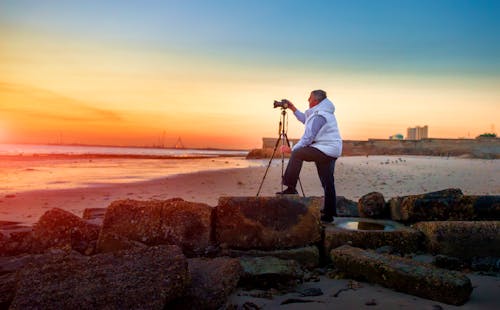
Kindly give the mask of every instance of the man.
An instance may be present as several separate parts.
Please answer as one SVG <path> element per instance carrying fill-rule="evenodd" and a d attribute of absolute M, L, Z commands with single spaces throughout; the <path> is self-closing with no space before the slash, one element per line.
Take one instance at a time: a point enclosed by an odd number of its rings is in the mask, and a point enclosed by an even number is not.
<path fill-rule="evenodd" d="M 297 194 L 296 186 L 302 166 L 303 161 L 315 162 L 321 183 L 324 189 L 325 198 L 323 212 L 321 220 L 327 222 L 332 222 L 334 216 L 337 216 L 336 209 L 336 195 L 334 181 L 334 171 L 336 159 L 341 155 L 342 149 L 342 143 L 336 119 L 334 114 L 335 108 L 332 102 L 328 99 L 325 91 L 321 90 L 315 90 L 311 92 L 309 99 L 309 109 L 303 113 L 296 108 L 292 103 L 287 100 L 288 106 L 299 121 L 305 124 L 305 132 L 297 144 L 295 144 L 291 150 L 288 146 L 282 146 L 281 152 L 291 152 L 291 156 L 288 163 L 283 179 L 283 184 L 287 186 L 287 189 L 276 194 Z"/>

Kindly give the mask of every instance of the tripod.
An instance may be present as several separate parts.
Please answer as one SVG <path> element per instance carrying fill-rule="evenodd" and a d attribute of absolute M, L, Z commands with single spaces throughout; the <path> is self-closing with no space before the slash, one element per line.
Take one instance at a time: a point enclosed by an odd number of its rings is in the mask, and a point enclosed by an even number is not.
<path fill-rule="evenodd" d="M 281 146 L 288 145 L 286 146 L 290 147 L 290 143 L 287 134 L 287 130 L 286 126 L 288 122 L 288 118 L 286 108 L 281 107 L 281 115 L 279 125 L 279 136 L 275 144 L 272 155 L 270 159 L 259 187 L 258 191 L 256 195 L 258 197 L 262 188 L 262 186 L 266 177 L 271 164 L 277 150 L 279 144 L 281 143 Z M 281 175 L 282 181 L 284 174 L 284 159 L 285 157 L 282 151 L 281 162 Z M 298 181 L 303 195 L 305 198 L 305 194 L 299 177 Z M 281 183 L 281 191 L 283 191 L 283 183 Z"/>

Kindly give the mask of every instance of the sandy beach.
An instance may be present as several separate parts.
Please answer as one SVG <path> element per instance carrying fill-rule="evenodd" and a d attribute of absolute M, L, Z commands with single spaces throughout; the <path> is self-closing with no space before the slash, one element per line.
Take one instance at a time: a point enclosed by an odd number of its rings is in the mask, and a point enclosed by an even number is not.
<path fill-rule="evenodd" d="M 241 158 L 241 168 L 222 169 L 230 162 L 224 159 L 206 161 L 207 165 L 213 164 L 216 169 L 209 171 L 204 170 L 191 173 L 178 173 L 160 178 L 162 166 L 157 162 L 134 164 L 132 170 L 120 170 L 119 178 L 111 178 L 106 184 L 105 167 L 127 167 L 126 159 L 110 159 L 94 159 L 93 166 L 97 165 L 96 179 L 100 181 L 84 186 L 71 187 L 70 180 L 64 180 L 64 176 L 54 176 L 63 188 L 30 190 L 14 192 L 10 190 L 0 195 L 0 220 L 33 224 L 46 211 L 55 207 L 64 209 L 81 216 L 85 208 L 105 208 L 113 201 L 121 199 L 133 199 L 144 200 L 180 197 L 186 200 L 206 203 L 215 207 L 220 196 L 255 196 L 267 166 L 267 160 L 253 161 L 247 165 Z M 500 195 L 500 160 L 411 156 L 371 156 L 367 157 L 343 157 L 338 160 L 335 171 L 337 194 L 356 201 L 363 195 L 373 191 L 382 192 L 387 201 L 390 197 L 421 193 L 449 188 L 460 188 L 465 194 Z M 285 295 L 276 295 L 271 299 L 252 297 L 250 292 L 239 290 L 230 296 L 229 303 L 241 305 L 251 303 L 263 309 L 328 309 L 334 307 L 338 309 L 357 309 L 361 308 L 388 309 L 496 309 L 500 287 L 500 277 L 469 274 L 474 288 L 470 301 L 459 308 L 401 293 L 368 283 L 357 283 L 356 290 L 348 290 L 335 297 L 335 292 L 348 286 L 349 280 L 341 279 L 331 279 L 322 275 L 319 282 L 308 282 L 297 287 L 297 291 L 312 287 L 321 289 L 324 295 L 316 297 L 300 297 L 299 293 L 289 293 Z M 35 172 L 61 165 L 60 159 L 28 160 L 9 162 L 4 159 L 2 163 L 3 167 L 15 167 L 16 171 Z M 322 196 L 322 191 L 315 166 L 306 162 L 300 175 L 306 196 Z M 280 189 L 281 159 L 273 162 L 264 181 L 261 196 L 270 196 Z M 154 178 L 150 180 L 133 181 L 140 174 L 141 168 Z M 83 169 L 88 161 L 72 161 L 69 169 Z M 286 299 L 298 299 L 313 300 L 308 303 L 296 303 L 280 305 Z M 179 161 L 173 165 L 188 164 L 188 161 Z M 175 163 L 171 161 L 163 163 L 167 167 Z M 72 177 L 67 172 L 65 178 Z M 34 185 L 39 180 L 33 179 Z"/>
<path fill-rule="evenodd" d="M 105 208 L 113 201 L 121 199 L 135 199 L 142 200 L 180 197 L 186 200 L 206 203 L 213 206 L 217 205 L 218 198 L 222 196 L 255 196 L 264 175 L 268 160 L 252 161 L 249 167 L 242 164 L 242 168 L 223 169 L 228 160 L 221 159 L 205 161 L 208 169 L 212 164 L 216 170 L 187 173 L 178 172 L 166 177 L 159 177 L 162 168 L 156 163 L 133 165 L 130 171 L 123 171 L 123 166 L 129 164 L 125 159 L 94 159 L 95 182 L 85 186 L 46 189 L 0 192 L 0 220 L 33 224 L 46 211 L 55 207 L 64 209 L 81 216 L 85 208 Z M 337 194 L 356 201 L 363 195 L 373 191 L 381 192 L 386 199 L 397 196 L 421 193 L 449 188 L 460 188 L 465 194 L 488 195 L 500 195 L 500 162 L 496 160 L 410 156 L 381 156 L 359 157 L 341 157 L 337 162 L 335 174 Z M 306 196 L 322 196 L 323 194 L 314 164 L 305 163 L 300 177 Z M 281 160 L 274 160 L 264 181 L 260 196 L 272 195 L 281 189 Z M 13 162 L 2 162 L 2 166 L 15 165 L 17 170 L 26 170 L 60 164 L 45 159 Z M 110 160 L 115 167 L 122 167 L 119 177 L 110 177 L 106 183 L 106 167 L 110 167 Z M 65 170 L 76 171 L 89 163 L 86 161 L 74 161 Z M 141 168 L 154 178 L 150 180 L 134 181 L 141 172 Z M 70 182 L 71 174 L 66 172 L 64 176 L 54 178 L 61 185 Z M 186 161 L 172 163 L 167 160 L 164 166 L 190 164 Z M 39 181 L 35 176 L 32 181 L 34 185 Z"/>

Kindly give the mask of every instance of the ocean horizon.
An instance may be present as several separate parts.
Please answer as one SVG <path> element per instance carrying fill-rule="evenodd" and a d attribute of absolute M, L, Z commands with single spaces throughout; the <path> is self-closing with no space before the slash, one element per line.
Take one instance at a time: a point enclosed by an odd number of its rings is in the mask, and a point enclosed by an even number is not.
<path fill-rule="evenodd" d="M 154 156 L 178 158 L 195 157 L 247 156 L 248 150 L 236 150 L 209 148 L 204 149 L 200 148 L 173 148 L 151 147 L 122 146 L 76 145 L 41 144 L 0 144 L 0 156 L 49 155 L 88 155 L 141 156 Z"/>

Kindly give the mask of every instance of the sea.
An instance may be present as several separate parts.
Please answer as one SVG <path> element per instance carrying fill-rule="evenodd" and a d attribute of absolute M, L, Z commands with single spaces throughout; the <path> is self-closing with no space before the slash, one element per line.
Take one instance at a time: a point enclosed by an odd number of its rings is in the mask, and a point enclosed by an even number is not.
<path fill-rule="evenodd" d="M 139 182 L 168 177 L 180 174 L 193 173 L 203 171 L 265 166 L 264 160 L 246 159 L 247 151 L 243 150 L 193 149 L 179 149 L 101 146 L 49 145 L 14 144 L 0 144 L 0 197 L 25 191 L 61 189 L 102 186 L 110 184 Z"/>

